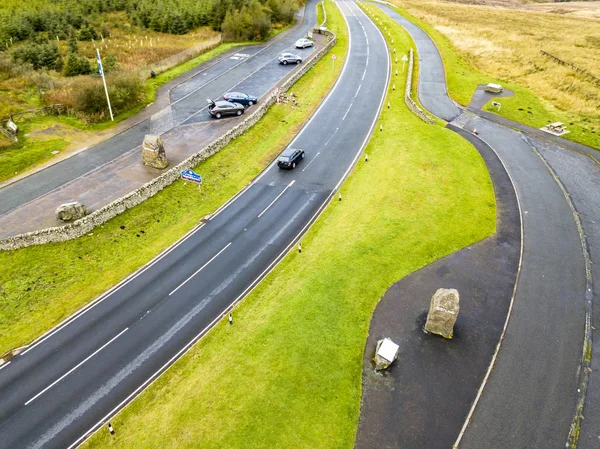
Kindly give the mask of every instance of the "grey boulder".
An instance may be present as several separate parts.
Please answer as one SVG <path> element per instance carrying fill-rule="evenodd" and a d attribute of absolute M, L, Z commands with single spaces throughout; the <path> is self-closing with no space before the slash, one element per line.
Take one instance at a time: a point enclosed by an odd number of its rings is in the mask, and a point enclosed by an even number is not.
<path fill-rule="evenodd" d="M 433 333 L 448 339 L 453 338 L 453 331 L 459 312 L 459 292 L 455 289 L 447 289 L 439 288 L 431 299 L 429 311 L 424 330 L 429 333 Z"/>
<path fill-rule="evenodd" d="M 88 212 L 85 206 L 79 202 L 71 202 L 63 204 L 56 208 L 55 212 L 57 219 L 63 222 L 66 222 L 78 219 L 84 217 Z"/>

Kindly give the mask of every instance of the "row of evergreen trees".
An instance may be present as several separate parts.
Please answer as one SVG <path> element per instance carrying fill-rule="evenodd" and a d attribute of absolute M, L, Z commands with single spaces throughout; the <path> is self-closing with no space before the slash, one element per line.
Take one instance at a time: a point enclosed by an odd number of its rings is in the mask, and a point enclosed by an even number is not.
<path fill-rule="evenodd" d="M 45 32 L 49 36 L 63 40 L 77 32 L 80 40 L 90 40 L 95 32 L 90 26 L 87 18 L 91 15 L 124 10 L 133 24 L 146 29 L 173 34 L 184 34 L 197 27 L 210 25 L 216 30 L 220 30 L 229 12 L 229 22 L 243 22 L 246 28 L 253 28 L 250 36 L 263 37 L 267 20 L 270 26 L 272 22 L 289 23 L 302 0 L 65 0 L 58 2 L 47 0 L 30 0 L 23 2 L 16 0 L 5 0 L 0 5 L 0 42 L 16 41 L 31 39 L 38 33 Z M 249 13 L 254 20 L 247 21 Z M 240 34 L 237 30 L 234 35 Z"/>
<path fill-rule="evenodd" d="M 17 48 L 12 54 L 14 60 L 21 63 L 30 64 L 35 70 L 44 69 L 59 71 L 65 76 L 87 75 L 92 73 L 95 69 L 95 65 L 91 63 L 89 59 L 80 54 L 76 38 L 72 35 L 68 40 L 68 51 L 65 59 L 63 58 L 55 41 L 40 41 L 36 40 L 30 41 Z M 116 66 L 116 59 L 110 55 L 106 57 L 103 64 L 105 72 L 111 72 Z"/>

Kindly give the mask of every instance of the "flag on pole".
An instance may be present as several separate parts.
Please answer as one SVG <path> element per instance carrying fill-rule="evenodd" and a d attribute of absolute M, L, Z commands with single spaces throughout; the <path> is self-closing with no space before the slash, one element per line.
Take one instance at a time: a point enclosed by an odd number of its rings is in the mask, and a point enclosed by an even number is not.
<path fill-rule="evenodd" d="M 102 64 L 101 59 L 99 53 L 97 53 L 97 61 L 99 74 L 102 76 L 104 76 Z"/>
<path fill-rule="evenodd" d="M 103 81 L 104 86 L 108 105 L 109 110 L 111 119 L 111 121 L 114 121 L 114 118 L 111 105 L 110 102 L 109 94 L 104 74 L 99 50 L 100 49 L 96 48 L 97 56 L 98 69 Z"/>

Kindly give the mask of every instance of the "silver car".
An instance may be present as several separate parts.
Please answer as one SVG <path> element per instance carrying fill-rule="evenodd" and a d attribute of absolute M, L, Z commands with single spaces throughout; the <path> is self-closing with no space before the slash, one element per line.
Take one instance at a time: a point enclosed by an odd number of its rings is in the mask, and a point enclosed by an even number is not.
<path fill-rule="evenodd" d="M 297 48 L 301 48 L 312 47 L 314 46 L 314 42 L 309 39 L 305 38 L 300 38 L 302 39 L 297 40 L 295 44 L 296 49 Z"/>
<path fill-rule="evenodd" d="M 300 56 L 290 53 L 282 53 L 278 58 L 278 59 L 281 64 L 286 65 L 289 63 L 293 63 L 298 64 L 302 62 L 302 60 Z"/>

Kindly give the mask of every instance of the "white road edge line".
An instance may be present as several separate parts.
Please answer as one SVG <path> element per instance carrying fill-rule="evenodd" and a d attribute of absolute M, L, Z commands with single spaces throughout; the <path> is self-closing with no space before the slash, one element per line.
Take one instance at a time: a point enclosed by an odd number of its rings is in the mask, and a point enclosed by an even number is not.
<path fill-rule="evenodd" d="M 524 244 L 523 240 L 524 232 L 524 223 L 521 202 L 516 188 L 513 179 L 504 162 L 494 147 L 481 137 L 476 137 L 493 150 L 502 165 L 510 180 L 516 199 L 519 211 L 520 220 L 521 224 L 520 229 L 520 234 L 521 240 L 519 261 L 515 283 L 512 294 L 507 315 L 502 331 L 491 360 L 483 380 L 478 390 L 476 397 L 466 418 L 455 442 L 452 447 L 454 449 L 458 448 L 465 433 L 467 428 L 471 422 L 480 399 L 495 365 L 496 360 L 502 345 L 512 313 L 514 302 L 519 284 L 520 280 L 520 276 L 523 260 Z"/>
<path fill-rule="evenodd" d="M 0 370 L 1 370 L 11 364 L 11 361 L 9 361 L 0 366 Z"/>
<path fill-rule="evenodd" d="M 302 171 L 303 172 L 309 167 L 320 154 L 320 152 L 318 152 L 312 160 L 311 158 L 311 160 Z"/>
<path fill-rule="evenodd" d="M 279 193 L 279 194 L 257 217 L 258 218 L 259 218 L 276 202 L 295 182 L 295 180 L 292 180 L 284 189 L 283 191 Z"/>
<path fill-rule="evenodd" d="M 26 406 L 32 402 L 47 391 L 81 366 L 106 347 L 129 329 L 130 328 L 126 328 L 85 359 L 58 379 L 36 395 L 23 404 Z"/>
<path fill-rule="evenodd" d="M 190 276 L 181 284 L 172 291 L 169 295 L 170 296 L 172 295 L 190 280 L 207 266 L 222 253 L 233 243 L 231 242 L 230 242 L 223 248 L 214 256 L 200 268 L 196 271 Z"/>

